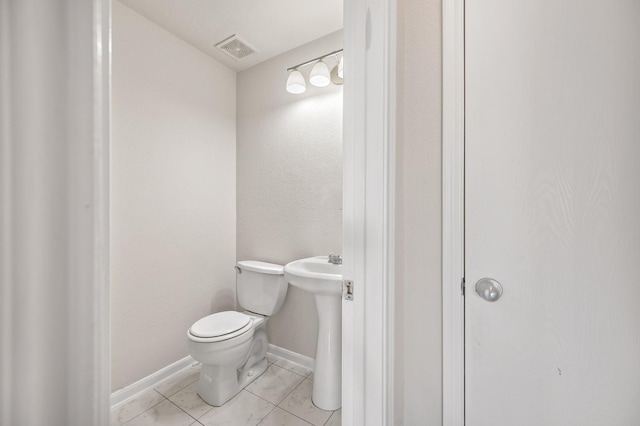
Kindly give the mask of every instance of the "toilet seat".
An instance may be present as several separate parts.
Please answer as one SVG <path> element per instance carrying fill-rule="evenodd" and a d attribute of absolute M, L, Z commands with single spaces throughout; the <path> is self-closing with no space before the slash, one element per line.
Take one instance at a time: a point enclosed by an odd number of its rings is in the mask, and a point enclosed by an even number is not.
<path fill-rule="evenodd" d="M 254 325 L 252 317 L 243 313 L 232 311 L 226 311 L 210 315 L 199 320 L 191 326 L 188 332 L 189 338 L 194 341 L 201 342 L 215 342 L 227 340 L 243 335 L 252 329 Z"/>

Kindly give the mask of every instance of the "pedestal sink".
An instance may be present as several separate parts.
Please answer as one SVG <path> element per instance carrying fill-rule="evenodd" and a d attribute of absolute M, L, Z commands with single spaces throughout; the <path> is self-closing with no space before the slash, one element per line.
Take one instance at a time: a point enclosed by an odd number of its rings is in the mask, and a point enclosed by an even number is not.
<path fill-rule="evenodd" d="M 318 316 L 318 335 L 312 396 L 313 403 L 318 407 L 324 410 L 335 410 L 341 407 L 341 327 L 342 265 L 329 263 L 329 256 L 320 256 L 297 260 L 284 266 L 284 276 L 288 283 L 303 290 L 314 294 Z"/>

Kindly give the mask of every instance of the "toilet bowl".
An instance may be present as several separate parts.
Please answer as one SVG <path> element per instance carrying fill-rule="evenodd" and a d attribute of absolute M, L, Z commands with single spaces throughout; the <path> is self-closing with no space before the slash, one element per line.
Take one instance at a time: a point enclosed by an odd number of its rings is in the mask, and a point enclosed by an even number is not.
<path fill-rule="evenodd" d="M 221 406 L 248 384 L 263 373 L 267 367 L 266 354 L 268 344 L 264 317 L 254 316 L 249 314 L 232 311 L 228 311 L 210 315 L 196 322 L 188 331 L 188 348 L 191 355 L 194 359 L 202 363 L 201 375 L 198 385 L 198 394 L 208 403 L 215 406 Z M 218 323 L 227 323 L 227 330 L 220 330 Z M 204 325 L 200 322 L 210 323 Z M 231 322 L 229 317 L 233 317 Z"/>
<path fill-rule="evenodd" d="M 198 395 L 210 405 L 221 406 L 264 372 L 268 364 L 266 358 L 268 342 L 266 330 L 266 322 L 269 316 L 280 310 L 285 298 L 288 285 L 283 276 L 283 266 L 257 261 L 240 261 L 236 267 L 236 284 L 239 304 L 248 310 L 244 312 L 226 311 L 212 314 L 197 321 L 187 331 L 187 341 L 189 352 L 194 359 L 202 363 L 202 368 L 198 384 Z"/>

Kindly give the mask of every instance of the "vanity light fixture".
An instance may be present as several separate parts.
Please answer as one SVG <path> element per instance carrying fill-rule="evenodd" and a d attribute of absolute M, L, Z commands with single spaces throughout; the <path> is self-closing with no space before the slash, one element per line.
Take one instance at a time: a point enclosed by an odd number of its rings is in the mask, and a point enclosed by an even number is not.
<path fill-rule="evenodd" d="M 320 59 L 313 67 L 310 74 L 309 79 L 311 84 L 317 87 L 327 87 L 330 83 L 330 72 L 328 67 L 324 61 Z"/>
<path fill-rule="evenodd" d="M 289 93 L 296 94 L 300 94 L 306 92 L 306 82 L 299 68 L 312 64 L 314 64 L 309 76 L 309 81 L 313 86 L 320 87 L 327 87 L 332 81 L 336 84 L 341 84 L 341 81 L 337 82 L 332 78 L 330 70 L 324 59 L 335 54 L 337 59 L 337 54 L 343 52 L 343 48 L 329 53 L 289 68 L 287 70 L 289 74 L 286 85 L 286 89 Z M 338 70 L 337 74 L 342 78 L 341 72 L 342 56 L 337 66 Z"/>
<path fill-rule="evenodd" d="M 296 94 L 300 94 L 306 92 L 306 83 L 304 78 L 301 72 L 297 69 L 293 69 L 290 73 L 287 80 L 286 89 L 289 93 Z"/>

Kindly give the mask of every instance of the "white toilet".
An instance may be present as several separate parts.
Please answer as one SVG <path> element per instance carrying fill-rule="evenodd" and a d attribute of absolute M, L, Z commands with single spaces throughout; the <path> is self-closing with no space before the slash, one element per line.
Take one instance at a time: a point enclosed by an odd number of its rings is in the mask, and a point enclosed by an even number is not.
<path fill-rule="evenodd" d="M 187 334 L 189 352 L 194 359 L 202 363 L 202 368 L 198 384 L 198 394 L 210 405 L 221 406 L 264 372 L 267 367 L 266 355 L 268 342 L 266 331 L 266 322 L 269 317 L 280 310 L 286 296 L 288 285 L 284 278 L 284 266 L 256 261 L 239 261 L 236 267 L 236 287 L 238 304 L 247 310 L 243 313 L 234 311 L 219 312 L 200 319 L 192 325 Z"/>

